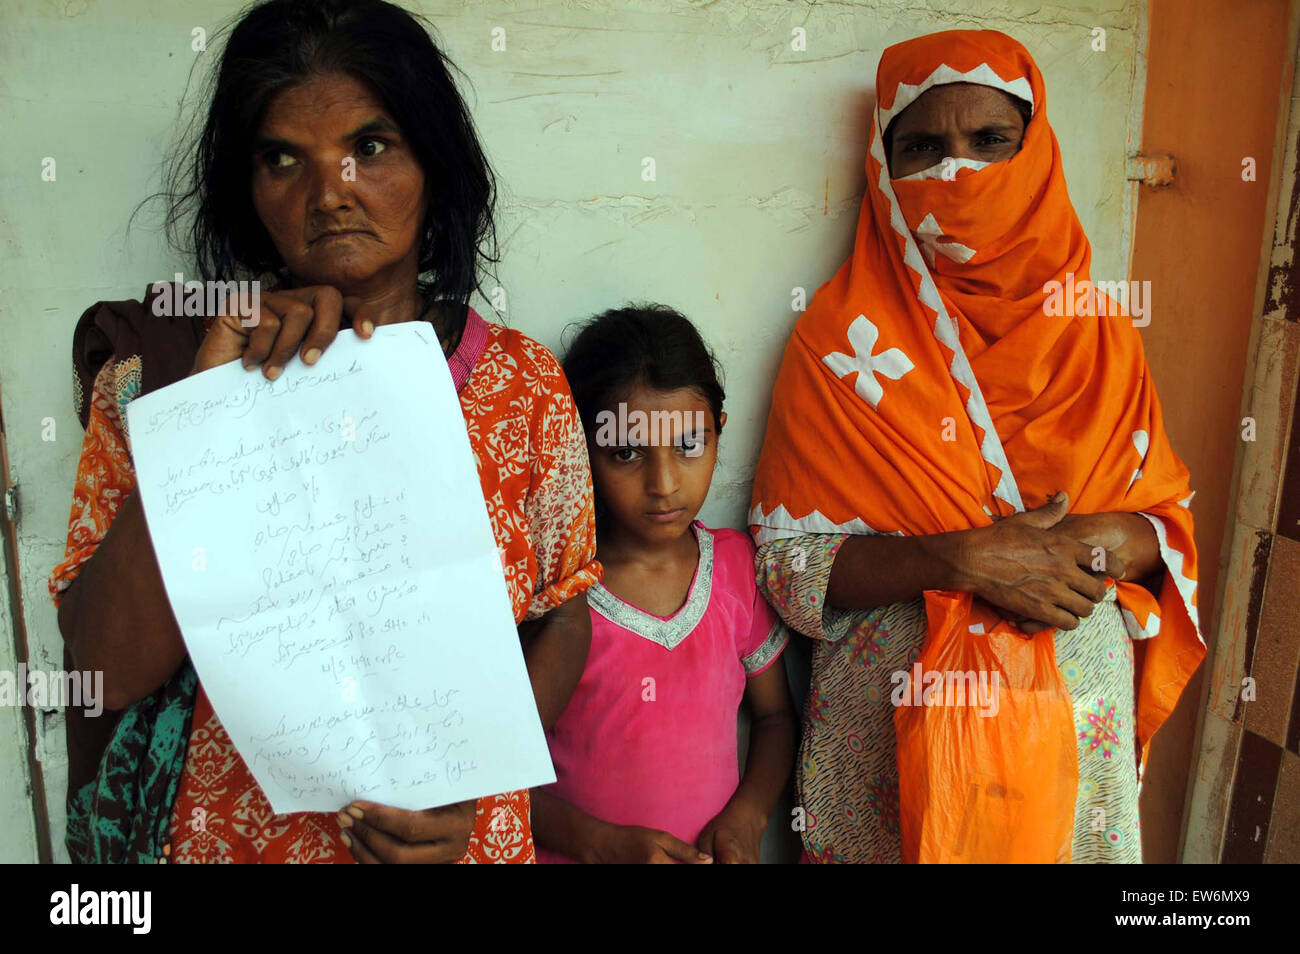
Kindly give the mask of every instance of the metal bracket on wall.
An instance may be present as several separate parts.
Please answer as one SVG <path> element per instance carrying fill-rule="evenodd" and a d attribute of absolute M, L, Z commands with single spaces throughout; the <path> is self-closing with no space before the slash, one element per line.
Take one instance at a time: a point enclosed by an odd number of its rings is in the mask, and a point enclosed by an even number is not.
<path fill-rule="evenodd" d="M 1126 179 L 1155 188 L 1167 187 L 1174 183 L 1177 170 L 1176 158 L 1171 154 L 1145 154 L 1140 153 L 1127 156 L 1126 169 Z"/>

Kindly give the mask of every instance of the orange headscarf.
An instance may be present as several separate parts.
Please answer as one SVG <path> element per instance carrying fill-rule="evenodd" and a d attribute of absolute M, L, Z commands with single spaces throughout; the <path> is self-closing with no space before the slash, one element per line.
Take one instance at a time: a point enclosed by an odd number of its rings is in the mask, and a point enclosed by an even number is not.
<path fill-rule="evenodd" d="M 1155 528 L 1165 569 L 1159 601 L 1134 582 L 1119 582 L 1117 595 L 1130 635 L 1142 640 L 1137 729 L 1143 751 L 1204 656 L 1196 610 L 1196 558 L 1187 469 L 1170 446 L 1138 332 L 1109 299 L 1099 299 L 1113 317 L 1078 317 L 1054 316 L 1049 282 L 1077 288 L 1089 277 L 1090 246 L 1068 197 L 1057 140 L 1047 120 L 1042 75 L 1021 43 L 995 31 L 950 31 L 925 36 L 887 48 L 878 66 L 876 106 L 853 256 L 817 292 L 786 347 L 753 490 L 750 526 L 759 542 L 803 532 L 926 534 L 979 527 L 999 517 L 1041 505 L 1058 489 L 1069 492 L 1072 513 L 1141 512 Z M 890 178 L 881 135 L 891 120 L 931 86 L 960 82 L 998 87 L 1032 106 L 1021 149 L 1012 159 L 973 169 L 956 162 L 955 178 Z M 927 602 L 950 595 L 928 592 Z"/>

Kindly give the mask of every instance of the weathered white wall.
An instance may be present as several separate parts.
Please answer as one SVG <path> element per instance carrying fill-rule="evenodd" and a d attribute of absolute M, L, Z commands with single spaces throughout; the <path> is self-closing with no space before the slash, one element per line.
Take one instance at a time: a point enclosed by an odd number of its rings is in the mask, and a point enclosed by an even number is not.
<path fill-rule="evenodd" d="M 499 278 L 508 295 L 507 322 L 557 349 L 566 323 L 629 300 L 663 300 L 694 318 L 725 364 L 729 422 L 705 522 L 741 527 L 775 365 L 792 322 L 791 288 L 814 291 L 848 255 L 864 180 L 863 165 L 876 62 L 884 46 L 938 29 L 983 27 L 1006 31 L 1027 44 L 1047 78 L 1049 112 L 1062 144 L 1072 197 L 1095 247 L 1094 275 L 1119 278 L 1124 268 L 1124 155 L 1133 89 L 1139 0 L 881 0 L 871 3 L 713 2 L 427 2 L 417 7 L 436 22 L 449 54 L 472 81 L 471 106 L 503 186 L 499 222 L 505 252 Z M 147 226 L 124 230 L 131 211 L 157 184 L 158 165 L 191 67 L 213 56 L 191 52 L 191 29 L 213 30 L 240 5 L 190 0 L 6 0 L 0 19 L 0 177 L 0 330 L 0 366 L 11 455 L 22 490 L 20 569 L 24 611 L 38 665 L 60 666 L 60 639 L 44 579 L 61 557 L 81 433 L 71 403 L 70 334 L 81 311 L 97 299 L 140 297 L 148 283 L 187 267 Z M 34 858 L 26 783 L 16 759 L 21 738 L 0 718 L 0 861 Z M 56 844 L 62 839 L 62 739 L 56 735 L 42 740 Z M 41 181 L 41 160 L 57 159 L 57 182 Z M 790 49 L 794 26 L 807 30 L 807 52 Z M 56 418 L 56 441 L 41 440 L 42 418 Z M 491 30 L 505 28 L 507 50 L 491 51 Z M 1091 30 L 1106 29 L 1107 51 L 1093 52 Z M 655 158 L 657 181 L 642 181 L 642 159 Z M 0 646 L 0 667 L 13 657 Z"/>
<path fill-rule="evenodd" d="M 3 833 L 0 837 L 0 862 L 27 861 L 37 859 L 37 839 L 31 807 L 31 790 L 26 748 L 28 736 L 23 722 L 25 714 L 21 708 L 0 707 L 0 823 Z M 5 574 L 0 571 L 0 672 L 16 672 L 16 659 L 13 620 L 8 584 Z"/>

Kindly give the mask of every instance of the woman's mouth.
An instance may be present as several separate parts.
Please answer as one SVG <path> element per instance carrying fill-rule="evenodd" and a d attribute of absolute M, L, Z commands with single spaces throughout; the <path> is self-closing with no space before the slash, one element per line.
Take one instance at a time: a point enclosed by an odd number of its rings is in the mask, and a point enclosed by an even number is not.
<path fill-rule="evenodd" d="M 370 234 L 362 230 L 343 230 L 322 233 L 312 240 L 309 244 L 313 244 L 322 243 L 339 240 L 354 239 L 361 236 Z"/>
<path fill-rule="evenodd" d="M 685 508 L 675 508 L 675 509 L 664 511 L 650 511 L 645 514 L 647 518 L 655 522 L 668 523 L 675 521 L 684 513 Z"/>

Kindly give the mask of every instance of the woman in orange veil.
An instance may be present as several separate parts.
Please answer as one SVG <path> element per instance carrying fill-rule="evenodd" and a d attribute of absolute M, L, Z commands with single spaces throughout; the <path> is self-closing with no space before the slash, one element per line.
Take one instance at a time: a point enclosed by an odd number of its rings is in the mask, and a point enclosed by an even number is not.
<path fill-rule="evenodd" d="M 798 785 L 811 861 L 1141 861 L 1137 786 L 1148 743 L 1204 656 L 1196 612 L 1196 565 L 1187 470 L 1169 444 L 1139 335 L 1123 306 L 1090 285 L 1090 247 L 1067 194 L 1059 147 L 1047 118 L 1042 74 L 1019 42 L 994 31 L 949 31 L 889 47 L 881 58 L 863 196 L 853 255 L 817 293 L 790 338 L 776 384 L 749 517 L 766 595 L 791 626 L 815 640 Z M 932 728 L 914 732 L 923 681 L 943 646 L 984 659 L 993 688 L 984 708 L 1008 705 L 999 718 L 964 723 L 996 742 L 992 777 L 1053 765 L 1050 782 L 1029 787 L 1018 819 L 967 799 L 975 742 L 958 726 L 946 775 Z M 965 831 L 995 830 L 1000 822 L 1008 835 L 970 850 Z M 1024 680 L 1029 652 L 1046 653 L 1048 672 Z M 1035 828 L 1048 835 L 1016 843 L 1015 830 Z"/>

